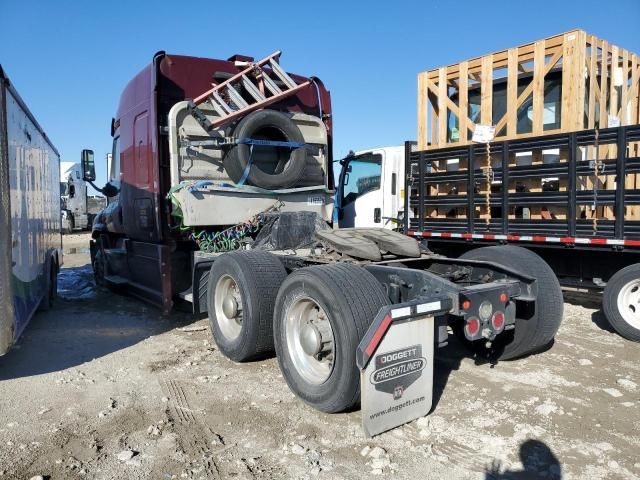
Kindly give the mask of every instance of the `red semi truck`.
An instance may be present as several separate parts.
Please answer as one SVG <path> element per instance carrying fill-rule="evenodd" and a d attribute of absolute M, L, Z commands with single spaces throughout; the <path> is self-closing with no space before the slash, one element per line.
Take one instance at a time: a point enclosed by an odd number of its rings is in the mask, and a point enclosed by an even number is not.
<path fill-rule="evenodd" d="M 287 74 L 279 67 L 279 52 L 259 61 L 239 54 L 222 61 L 160 53 L 125 87 L 111 130 L 113 145 L 110 180 L 103 190 L 110 202 L 94 221 L 91 246 L 92 261 L 97 282 L 121 289 L 170 311 L 175 301 L 191 301 L 194 313 L 208 315 L 213 335 L 221 352 L 235 361 L 245 361 L 275 353 L 288 386 L 303 400 L 321 411 L 338 412 L 362 403 L 364 429 L 372 435 L 426 413 L 430 410 L 434 346 L 446 345 L 450 327 L 476 349 L 502 359 L 517 358 L 542 349 L 552 341 L 561 320 L 563 304 L 559 285 L 548 265 L 535 254 L 514 246 L 498 247 L 502 263 L 435 256 L 414 239 L 385 229 L 331 229 L 334 191 L 330 94 L 319 79 Z M 85 180 L 94 181 L 93 152 L 84 150 L 83 161 Z"/>

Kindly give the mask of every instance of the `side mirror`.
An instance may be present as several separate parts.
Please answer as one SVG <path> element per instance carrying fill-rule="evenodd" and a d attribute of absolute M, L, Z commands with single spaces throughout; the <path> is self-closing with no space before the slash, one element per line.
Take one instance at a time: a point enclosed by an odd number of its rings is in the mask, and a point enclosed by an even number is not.
<path fill-rule="evenodd" d="M 81 159 L 83 175 L 83 180 L 88 182 L 92 182 L 96 180 L 94 157 L 94 152 L 91 150 L 86 149 L 82 150 Z"/>

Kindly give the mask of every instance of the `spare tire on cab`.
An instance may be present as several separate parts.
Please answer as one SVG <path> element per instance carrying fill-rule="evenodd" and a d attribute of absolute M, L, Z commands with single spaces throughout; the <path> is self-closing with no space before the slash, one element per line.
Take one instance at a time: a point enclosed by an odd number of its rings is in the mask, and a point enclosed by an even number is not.
<path fill-rule="evenodd" d="M 306 167 L 306 151 L 305 147 L 291 148 L 282 146 L 260 145 L 253 145 L 253 150 L 249 144 L 239 143 L 232 147 L 224 157 L 224 168 L 229 176 L 235 183 L 239 183 L 248 169 L 244 183 L 267 189 L 277 189 L 294 187 L 300 180 Z M 239 140 L 265 140 L 300 144 L 304 143 L 304 138 L 299 128 L 288 115 L 274 110 L 259 110 L 249 114 L 240 121 L 233 132 L 234 137 Z"/>

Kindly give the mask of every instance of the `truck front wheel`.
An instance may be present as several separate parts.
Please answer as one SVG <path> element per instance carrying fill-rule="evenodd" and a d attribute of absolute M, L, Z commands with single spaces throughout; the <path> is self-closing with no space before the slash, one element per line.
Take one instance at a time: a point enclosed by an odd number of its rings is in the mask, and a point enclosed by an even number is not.
<path fill-rule="evenodd" d="M 607 283 L 603 293 L 603 309 L 606 317 L 610 324 L 621 336 L 634 341 L 640 341 L 640 264 L 632 264 L 616 272 Z"/>
<path fill-rule="evenodd" d="M 242 362 L 273 353 L 273 313 L 276 296 L 279 288 L 287 274 L 281 262 L 272 254 L 261 251 L 238 251 L 221 255 L 212 264 L 208 280 L 207 303 L 210 326 L 215 342 L 222 353 L 233 361 Z"/>
<path fill-rule="evenodd" d="M 367 270 L 349 263 L 303 268 L 290 275 L 283 284 L 278 294 L 274 316 L 274 341 L 280 368 L 287 383 L 292 391 L 306 403 L 321 411 L 331 413 L 346 410 L 357 404 L 360 399 L 360 380 L 355 356 L 357 347 L 380 308 L 390 303 L 384 288 Z"/>

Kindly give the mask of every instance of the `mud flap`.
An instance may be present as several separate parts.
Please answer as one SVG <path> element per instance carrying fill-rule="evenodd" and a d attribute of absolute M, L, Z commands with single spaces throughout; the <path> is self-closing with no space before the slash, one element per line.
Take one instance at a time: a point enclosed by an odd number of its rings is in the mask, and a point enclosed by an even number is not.
<path fill-rule="evenodd" d="M 434 340 L 435 327 L 434 316 L 449 310 L 451 306 L 450 298 L 421 299 L 402 304 L 383 307 L 379 312 L 358 347 L 356 360 L 361 374 L 361 408 L 363 429 L 368 438 L 423 416 L 430 411 L 432 403 Z"/>

